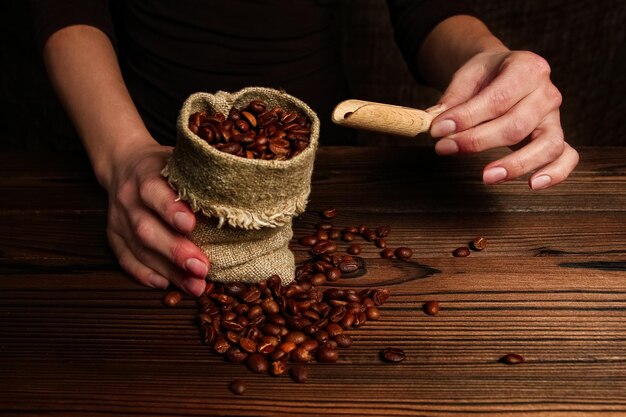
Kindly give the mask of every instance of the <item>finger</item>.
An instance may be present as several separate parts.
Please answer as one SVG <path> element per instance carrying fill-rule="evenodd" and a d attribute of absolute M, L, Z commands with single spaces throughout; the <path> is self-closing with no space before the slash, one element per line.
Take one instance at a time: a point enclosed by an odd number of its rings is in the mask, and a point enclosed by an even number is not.
<path fill-rule="evenodd" d="M 209 261 L 205 253 L 190 241 L 176 233 L 172 232 L 167 225 L 149 211 L 141 209 L 137 209 L 128 212 L 130 227 L 132 232 L 144 246 L 155 251 L 163 256 L 182 269 L 199 278 L 205 278 L 209 270 Z"/>
<path fill-rule="evenodd" d="M 183 271 L 161 255 L 144 247 L 137 239 L 131 238 L 128 244 L 130 249 L 138 260 L 145 265 L 148 265 L 163 276 L 164 276 L 174 285 L 188 293 L 189 295 L 197 297 L 203 293 L 207 282 L 201 278 L 189 276 Z"/>
<path fill-rule="evenodd" d="M 121 238 L 116 234 L 111 232 L 109 235 L 109 241 L 121 267 L 130 275 L 143 285 L 154 288 L 166 289 L 169 285 L 169 281 L 163 276 L 154 270 L 148 267 L 137 259 L 129 248 Z"/>
<path fill-rule="evenodd" d="M 515 145 L 532 133 L 548 113 L 558 108 L 558 103 L 545 98 L 551 94 L 544 91 L 551 87 L 546 87 L 534 91 L 514 106 L 505 114 L 498 118 L 458 133 L 453 134 L 440 140 L 435 146 L 435 151 L 439 154 L 446 154 L 459 152 L 464 153 L 474 153 L 498 147 Z M 446 143 L 453 140 L 454 144 Z"/>
<path fill-rule="evenodd" d="M 434 137 L 442 137 L 456 132 L 460 132 L 496 118 L 504 114 L 512 107 L 539 86 L 539 79 L 549 77 L 550 68 L 546 61 L 537 55 L 527 52 L 518 52 L 509 56 L 502 64 L 499 72 L 496 77 L 473 96 L 466 101 L 450 109 L 438 117 L 433 123 L 430 134 Z M 556 94 L 554 100 L 558 100 Z"/>
<path fill-rule="evenodd" d="M 187 205 L 181 201 L 177 201 L 177 196 L 174 191 L 163 178 L 155 177 L 150 177 L 142 182 L 139 187 L 139 191 L 140 197 L 146 206 L 153 210 L 165 221 L 183 234 L 188 234 L 192 232 L 195 226 L 195 216 Z"/>
<path fill-rule="evenodd" d="M 542 168 L 533 174 L 529 180 L 530 187 L 534 190 L 538 190 L 545 189 L 560 183 L 565 180 L 574 169 L 579 161 L 579 155 L 577 151 L 572 148 L 569 144 L 565 143 L 565 149 L 561 156 L 556 160 Z"/>
<path fill-rule="evenodd" d="M 565 147 L 565 143 L 563 139 L 563 132 L 561 128 L 557 111 L 555 111 L 541 123 L 533 133 L 530 141 L 527 145 L 499 160 L 487 165 L 483 172 L 483 181 L 487 184 L 493 184 L 498 183 L 518 177 L 553 162 L 561 156 Z"/>

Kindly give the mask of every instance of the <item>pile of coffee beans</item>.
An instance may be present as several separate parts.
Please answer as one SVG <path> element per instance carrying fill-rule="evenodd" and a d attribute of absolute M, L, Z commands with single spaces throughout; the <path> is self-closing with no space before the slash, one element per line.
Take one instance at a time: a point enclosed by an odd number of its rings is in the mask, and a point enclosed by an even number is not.
<path fill-rule="evenodd" d="M 284 286 L 276 275 L 263 282 L 254 284 L 234 283 L 208 283 L 206 292 L 199 298 L 200 312 L 197 317 L 200 325 L 202 341 L 217 353 L 236 363 L 245 362 L 251 372 L 279 375 L 285 373 L 288 362 L 303 363 L 314 361 L 332 363 L 339 359 L 340 349 L 351 347 L 352 339 L 345 331 L 363 325 L 369 320 L 377 320 L 380 316 L 378 308 L 390 295 L 388 289 L 366 289 L 359 291 L 352 289 L 328 288 L 323 291 L 312 285 L 308 279 L 311 275 L 306 276 L 301 273 L 297 282 Z"/>
<path fill-rule="evenodd" d="M 277 107 L 269 108 L 268 104 L 261 100 L 253 100 L 243 109 L 232 108 L 227 116 L 221 113 L 211 114 L 205 111 L 193 113 L 189 118 L 188 127 L 195 134 L 220 151 L 230 154 L 251 159 L 274 160 L 285 160 L 295 157 L 310 145 L 311 121 L 296 111 Z"/>

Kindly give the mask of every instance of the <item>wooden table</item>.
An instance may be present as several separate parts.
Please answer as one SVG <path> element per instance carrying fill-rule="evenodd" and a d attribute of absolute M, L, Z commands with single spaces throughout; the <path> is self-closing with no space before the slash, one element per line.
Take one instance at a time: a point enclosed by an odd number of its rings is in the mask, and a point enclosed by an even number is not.
<path fill-rule="evenodd" d="M 626 415 L 626 148 L 581 149 L 581 165 L 567 182 L 549 191 L 531 192 L 523 180 L 487 187 L 480 182 L 481 168 L 495 153 L 468 157 L 436 158 L 430 149 L 335 148 L 319 150 L 308 212 L 295 222 L 296 237 L 307 233 L 318 221 L 321 208 L 337 207 L 336 225 L 391 225 L 390 246 L 409 245 L 416 253 L 409 262 L 382 260 L 373 245 L 364 245 L 368 275 L 338 283 L 350 287 L 383 286 L 393 291 L 380 320 L 351 331 L 355 341 L 337 364 L 311 364 L 309 382 L 297 385 L 288 378 L 250 374 L 242 365 L 227 363 L 201 344 L 194 320 L 197 304 L 190 297 L 171 310 L 161 305 L 163 292 L 141 287 L 120 270 L 106 243 L 106 197 L 92 178 L 84 157 L 49 154 L 0 154 L 2 197 L 0 204 L 0 412 L 4 415 L 100 416 L 105 415 L 339 415 L 370 416 L 556 415 L 561 416 Z M 479 235 L 487 237 L 489 247 L 466 258 L 451 257 L 451 251 Z M 382 363 L 378 351 L 389 346 L 404 348 L 408 358 L 400 364 Z M 234 396 L 227 387 L 234 378 L 244 378 L 250 383 L 244 396 Z M 439 300 L 442 309 L 437 316 L 427 316 L 420 308 L 426 300 Z M 524 356 L 525 364 L 505 365 L 498 360 L 510 351 Z M 299 260 L 307 255 L 301 246 L 292 245 Z"/>

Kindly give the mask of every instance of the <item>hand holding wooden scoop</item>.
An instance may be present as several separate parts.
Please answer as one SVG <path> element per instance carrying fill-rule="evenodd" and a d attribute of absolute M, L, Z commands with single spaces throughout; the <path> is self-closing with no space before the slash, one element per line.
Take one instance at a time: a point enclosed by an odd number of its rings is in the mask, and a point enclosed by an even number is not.
<path fill-rule="evenodd" d="M 353 99 L 340 102 L 335 108 L 332 114 L 332 121 L 337 125 L 407 137 L 414 137 L 421 133 L 429 131 L 432 120 L 444 110 L 434 107 L 426 111 L 413 108 Z"/>

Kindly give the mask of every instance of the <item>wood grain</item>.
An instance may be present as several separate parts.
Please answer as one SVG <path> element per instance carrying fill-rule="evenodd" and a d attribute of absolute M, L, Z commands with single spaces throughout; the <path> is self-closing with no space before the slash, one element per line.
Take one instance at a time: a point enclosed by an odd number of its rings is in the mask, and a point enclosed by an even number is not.
<path fill-rule="evenodd" d="M 337 207 L 339 214 L 333 221 L 336 225 L 390 225 L 389 245 L 409 245 L 416 254 L 408 262 L 381 259 L 375 246 L 363 242 L 367 274 L 342 280 L 336 285 L 357 288 L 372 286 L 389 288 L 393 294 L 382 309 L 382 319 L 351 331 L 356 343 L 342 354 L 340 364 L 311 364 L 309 382 L 297 385 L 288 378 L 253 375 L 242 366 L 224 362 L 201 344 L 194 321 L 196 302 L 188 297 L 173 309 L 161 305 L 162 292 L 140 286 L 122 272 L 106 243 L 106 198 L 83 161 L 76 163 L 73 155 L 0 154 L 0 182 L 4 196 L 0 202 L 0 414 L 10 416 L 198 415 L 223 416 L 295 415 L 380 416 L 554 416 L 626 416 L 626 148 L 581 149 L 581 165 L 568 181 L 550 191 L 531 192 L 523 179 L 493 187 L 482 186 L 479 170 L 499 153 L 459 158 L 436 158 L 429 149 L 326 148 L 319 150 L 308 211 L 293 223 L 296 237 L 312 231 L 322 208 Z M 450 253 L 480 234 L 488 238 L 488 249 L 455 259 Z M 405 349 L 408 358 L 400 364 L 381 363 L 377 353 L 388 345 Z M 244 396 L 233 396 L 227 384 L 237 377 L 250 382 Z M 437 316 L 426 316 L 421 309 L 422 302 L 438 299 L 442 309 Z M 510 366 L 500 363 L 500 358 L 511 351 L 523 355 L 526 363 Z M 306 259 L 306 250 L 294 241 L 290 244 L 298 260 Z"/>

